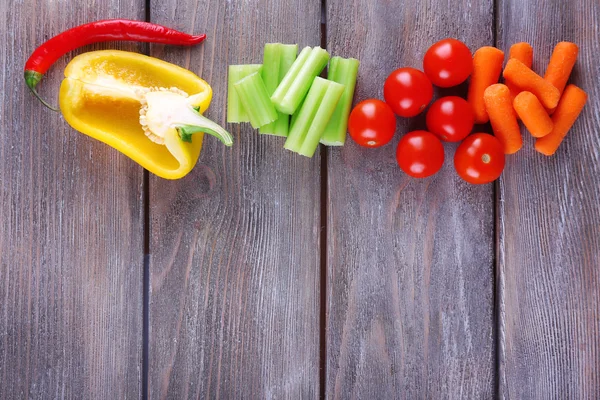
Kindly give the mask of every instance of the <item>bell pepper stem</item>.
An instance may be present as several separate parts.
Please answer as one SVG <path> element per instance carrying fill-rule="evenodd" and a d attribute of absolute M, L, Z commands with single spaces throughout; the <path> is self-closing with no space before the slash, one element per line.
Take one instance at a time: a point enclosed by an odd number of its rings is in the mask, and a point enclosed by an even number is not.
<path fill-rule="evenodd" d="M 36 86 L 41 80 L 44 75 L 36 71 L 29 70 L 25 70 L 24 74 L 25 80 L 27 85 L 31 91 L 40 102 L 52 111 L 59 112 L 58 108 L 52 106 L 43 99 L 38 93 L 36 89 Z"/>
<path fill-rule="evenodd" d="M 191 135 L 195 133 L 202 132 L 209 134 L 218 138 L 225 146 L 233 146 L 233 139 L 227 131 L 217 124 L 198 113 L 195 121 L 196 125 L 181 124 L 176 127 L 181 140 L 185 142 L 192 142 Z"/>

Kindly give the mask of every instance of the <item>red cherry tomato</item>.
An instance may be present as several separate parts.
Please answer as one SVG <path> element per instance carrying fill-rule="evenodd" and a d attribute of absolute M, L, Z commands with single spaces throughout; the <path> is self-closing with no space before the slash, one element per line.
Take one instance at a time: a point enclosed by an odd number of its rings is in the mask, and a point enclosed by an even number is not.
<path fill-rule="evenodd" d="M 396 118 L 392 110 L 389 105 L 382 101 L 377 99 L 369 99 L 363 101 L 356 105 L 349 116 L 348 127 L 350 135 L 355 142 L 364 147 L 379 147 L 385 145 L 393 138 L 396 128 Z"/>
<path fill-rule="evenodd" d="M 505 156 L 503 146 L 497 138 L 489 134 L 483 133 L 476 133 L 469 136 L 460 144 L 455 153 L 454 160 L 455 169 L 460 177 L 466 181 L 473 184 L 482 184 L 491 182 L 497 179 L 501 174 L 505 165 Z"/>
<path fill-rule="evenodd" d="M 417 115 L 424 110 L 431 100 L 433 96 L 433 88 L 430 81 L 423 72 L 413 68 L 400 68 L 391 73 L 386 80 L 384 86 L 384 96 L 385 100 L 396 114 L 403 117 L 412 117 Z"/>
<path fill-rule="evenodd" d="M 426 117 L 426 123 L 428 130 L 436 135 L 442 140 L 450 142 L 457 142 L 462 140 L 467 137 L 473 128 L 474 122 L 474 115 L 472 107 L 467 101 L 460 97 L 454 96 L 447 96 L 436 100 L 431 106 L 427 112 Z"/>
<path fill-rule="evenodd" d="M 398 145 L 396 156 L 398 164 L 403 171 L 412 177 L 421 178 L 427 177 L 432 175 L 439 171 L 443 164 L 444 160 L 444 149 L 442 143 L 436 136 L 429 132 L 420 130 L 410 132 L 403 136 Z"/>
<path fill-rule="evenodd" d="M 423 64 L 424 72 L 432 83 L 437 86 L 445 88 L 455 86 L 465 81 L 472 71 L 473 66 L 472 55 L 468 47 L 462 42 L 452 38 L 448 38 L 440 41 L 432 45 L 425 54 Z"/>

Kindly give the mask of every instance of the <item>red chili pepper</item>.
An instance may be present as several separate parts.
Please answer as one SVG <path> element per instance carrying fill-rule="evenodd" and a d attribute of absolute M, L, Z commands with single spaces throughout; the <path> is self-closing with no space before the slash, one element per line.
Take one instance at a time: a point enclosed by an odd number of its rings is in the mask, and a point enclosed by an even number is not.
<path fill-rule="evenodd" d="M 53 37 L 37 48 L 26 62 L 24 74 L 26 83 L 36 97 L 45 105 L 51 109 L 58 111 L 47 103 L 40 97 L 35 88 L 42 78 L 44 73 L 62 56 L 68 52 L 85 45 L 101 42 L 112 41 L 128 41 L 147 42 L 177 45 L 192 45 L 199 44 L 206 38 L 206 34 L 192 35 L 159 25 L 141 21 L 118 19 L 111 20 L 102 20 L 81 25 L 65 31 Z"/>

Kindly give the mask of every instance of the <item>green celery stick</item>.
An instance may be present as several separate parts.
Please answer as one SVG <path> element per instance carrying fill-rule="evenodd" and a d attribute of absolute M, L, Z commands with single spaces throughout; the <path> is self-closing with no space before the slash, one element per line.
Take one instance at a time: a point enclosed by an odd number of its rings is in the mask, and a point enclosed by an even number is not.
<path fill-rule="evenodd" d="M 330 146 L 343 146 L 345 142 L 346 138 L 348 120 L 352 104 L 359 66 L 359 60 L 351 58 L 347 59 L 339 57 L 331 57 L 328 73 L 328 79 L 344 85 L 345 89 L 343 94 L 337 105 L 336 109 L 327 126 L 321 139 L 321 143 Z"/>
<path fill-rule="evenodd" d="M 260 64 L 250 64 L 246 65 L 230 65 L 228 71 L 228 87 L 227 110 L 227 123 L 233 123 L 250 122 L 249 117 L 244 108 L 234 87 L 234 84 L 249 75 L 261 71 L 262 65 Z"/>
<path fill-rule="evenodd" d="M 284 148 L 298 153 L 307 157 L 312 157 L 317 148 L 322 135 L 328 123 L 336 108 L 336 106 L 344 91 L 344 85 L 318 77 L 316 77 L 306 97 L 298 115 L 290 131 L 288 138 L 284 144 Z"/>
<path fill-rule="evenodd" d="M 289 128 L 290 132 L 294 124 L 297 119 L 304 102 L 304 100 L 303 100 L 298 107 L 294 113 L 290 117 L 290 121 Z"/>
<path fill-rule="evenodd" d="M 277 118 L 277 113 L 269 97 L 267 90 L 259 72 L 256 72 L 244 78 L 233 85 L 237 92 L 243 106 L 248 115 L 253 128 L 258 128 L 276 120 Z"/>
<path fill-rule="evenodd" d="M 269 95 L 272 95 L 279 84 L 281 82 L 295 60 L 298 52 L 298 45 L 287 45 L 279 43 L 269 43 L 265 45 L 263 61 L 262 77 Z M 259 131 L 262 134 L 269 134 L 279 136 L 287 137 L 289 126 L 289 115 L 278 112 L 278 116 L 277 120 L 260 128 Z"/>
<path fill-rule="evenodd" d="M 292 116 L 308 92 L 315 77 L 318 76 L 329 61 L 329 53 L 325 50 L 319 47 L 305 47 L 301 52 L 271 97 L 272 100 L 277 110 Z"/>
<path fill-rule="evenodd" d="M 309 157 L 313 156 L 318 146 L 323 133 L 334 112 L 339 101 L 345 89 L 344 85 L 338 83 L 332 82 L 321 102 L 318 110 L 312 122 L 311 126 L 299 151 L 299 154 Z"/>
<path fill-rule="evenodd" d="M 312 49 L 308 46 L 303 48 L 292 65 L 290 69 L 284 77 L 284 79 L 280 83 L 271 97 L 272 100 L 275 104 L 275 100 L 279 99 L 283 99 L 284 95 L 288 91 L 294 80 L 298 75 L 303 66 L 308 59 L 311 53 Z M 292 115 L 293 113 L 286 113 Z"/>
<path fill-rule="evenodd" d="M 292 117 L 292 122 L 289 135 L 284 145 L 284 148 L 296 152 L 298 152 L 309 128 L 310 128 L 310 124 L 316 114 L 320 101 L 326 92 L 327 86 L 315 78 L 314 82 L 301 107 Z"/>

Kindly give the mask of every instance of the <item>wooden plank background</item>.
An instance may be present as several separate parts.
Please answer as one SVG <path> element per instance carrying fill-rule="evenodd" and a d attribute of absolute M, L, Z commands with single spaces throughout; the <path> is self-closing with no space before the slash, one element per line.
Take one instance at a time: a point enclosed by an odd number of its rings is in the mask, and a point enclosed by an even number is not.
<path fill-rule="evenodd" d="M 80 399 L 139 398 L 141 385 L 143 230 L 142 187 L 142 168 L 116 151 L 69 128 L 60 115 L 45 108 L 30 94 L 23 81 L 23 66 L 33 49 L 51 36 L 75 25 L 93 20 L 112 17 L 144 18 L 143 1 L 101 0 L 92 5 L 84 3 L 74 6 L 65 2 L 13 1 L 0 1 L 1 30 L 0 113 L 0 334 L 0 398 L 5 399 Z M 40 85 L 40 92 L 52 103 L 57 104 L 58 88 L 70 56 L 60 59 Z M 111 44 L 103 47 L 141 51 L 135 44 L 119 45 Z M 88 47 L 76 52 L 88 51 L 100 47 Z"/>
<path fill-rule="evenodd" d="M 297 156 L 283 149 L 284 139 L 258 135 L 248 124 L 228 126 L 235 139 L 234 148 L 226 148 L 214 138 L 207 135 L 199 164 L 187 178 L 174 182 L 151 178 L 150 186 L 151 220 L 150 398 L 317 398 L 319 385 L 320 172 L 318 155 L 312 159 Z M 208 38 L 201 48 L 193 51 L 153 46 L 150 54 L 184 65 L 210 81 L 215 95 L 208 116 L 224 125 L 226 116 L 227 68 L 228 64 L 261 63 L 264 43 L 271 42 L 299 43 L 300 47 L 320 45 L 320 2 L 316 0 L 227 2 L 218 0 L 201 2 L 178 1 L 177 7 L 166 7 L 162 2 L 152 2 L 151 21 L 169 24 L 186 31 L 207 32 Z"/>
<path fill-rule="evenodd" d="M 379 149 L 364 149 L 350 141 L 341 149 L 330 149 L 328 161 L 327 354 L 327 395 L 331 398 L 492 398 L 494 389 L 493 293 L 493 185 L 473 186 L 465 183 L 455 174 L 452 162 L 455 146 L 446 146 L 446 160 L 442 170 L 430 179 L 411 179 L 399 169 L 395 157 L 398 135 L 391 143 Z M 424 52 L 433 42 L 449 36 L 465 41 L 473 51 L 481 45 L 492 45 L 493 1 L 477 2 L 477 7 L 468 1 L 452 1 L 452 6 L 440 1 L 400 1 L 393 5 L 383 0 L 363 0 L 354 2 L 327 0 L 327 48 L 334 54 L 361 60 L 355 101 L 383 97 L 383 83 L 390 72 L 404 65 L 421 69 Z M 398 132 L 426 129 L 423 117 L 411 120 L 398 118 Z"/>
<path fill-rule="evenodd" d="M 560 2 L 533 1 L 523 2 L 501 0 L 498 9 L 498 46 L 507 49 L 514 42 L 529 41 L 534 47 L 534 70 L 543 75 L 555 43 L 564 40 L 573 41 L 579 45 L 581 51 L 570 81 L 588 92 L 588 102 L 581 116 L 555 155 L 549 158 L 535 152 L 532 138 L 525 133 L 525 147 L 509 160 L 499 186 L 498 211 L 499 250 L 498 281 L 501 315 L 500 392 L 505 399 L 548 399 L 552 398 L 591 399 L 600 397 L 600 145 L 599 135 L 600 115 L 600 87 L 597 80 L 600 75 L 600 3 L 595 0 Z"/>
<path fill-rule="evenodd" d="M 540 0 L 430 1 L 343 0 L 151 1 L 148 11 L 143 0 L 98 0 L 92 4 L 8 0 L 0 3 L 0 15 L 6 23 L 0 30 L 0 84 L 0 399 L 141 398 L 147 389 L 150 398 L 504 398 L 508 399 L 597 398 L 600 391 L 600 144 L 599 136 L 600 4 L 595 0 L 544 2 Z M 142 169 L 120 153 L 71 129 L 59 115 L 44 109 L 27 90 L 22 80 L 22 66 L 33 49 L 50 36 L 78 24 L 108 17 L 148 19 L 189 32 L 207 32 L 207 42 L 195 49 L 110 43 L 84 48 L 60 59 L 40 85 L 43 96 L 55 103 L 65 64 L 76 54 L 98 48 L 116 48 L 145 52 L 191 69 L 212 84 L 215 94 L 208 117 L 225 124 L 227 64 L 261 62 L 264 43 L 277 41 L 315 46 L 323 42 L 332 54 L 362 60 L 355 100 L 381 96 L 386 75 L 399 66 L 420 67 L 424 52 L 434 41 L 451 35 L 465 41 L 471 49 L 494 44 L 506 51 L 512 43 L 525 40 L 534 44 L 534 67 L 542 74 L 555 42 L 570 39 L 581 46 L 572 81 L 590 94 L 588 104 L 563 146 L 552 159 L 534 153 L 532 139 L 525 134 L 525 149 L 509 157 L 506 170 L 497 185 L 471 186 L 457 179 L 451 162 L 456 145 L 446 145 L 446 162 L 440 174 L 425 180 L 410 179 L 398 169 L 394 156 L 399 136 L 383 149 L 362 149 L 349 140 L 347 147 L 323 150 L 311 160 L 283 151 L 283 138 L 262 137 L 248 126 L 228 125 L 236 140 L 232 149 L 207 136 L 199 163 L 188 177 L 174 182 L 150 176 L 146 187 Z M 149 304 L 143 305 L 144 237 L 148 239 Z M 423 116 L 410 121 L 399 119 L 398 132 L 425 128 Z M 149 315 L 149 331 L 144 338 L 142 326 L 144 309 Z M 467 92 L 464 86 L 437 95 Z M 143 342 L 148 343 L 149 359 L 143 360 Z M 321 33 L 322 12 L 328 27 Z"/>

